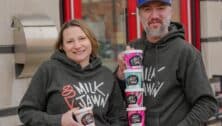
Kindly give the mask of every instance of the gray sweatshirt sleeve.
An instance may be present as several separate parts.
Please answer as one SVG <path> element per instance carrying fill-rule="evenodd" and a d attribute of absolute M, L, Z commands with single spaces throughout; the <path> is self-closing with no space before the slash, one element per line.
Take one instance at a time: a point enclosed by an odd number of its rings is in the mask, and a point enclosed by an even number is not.
<path fill-rule="evenodd" d="M 214 96 L 208 79 L 205 70 L 202 59 L 199 53 L 197 53 L 196 57 L 188 62 L 184 62 L 189 65 L 182 65 L 185 66 L 184 71 L 185 71 L 183 76 L 184 78 L 183 83 L 184 81 L 184 91 L 186 98 L 192 106 L 191 110 L 184 119 L 178 126 L 198 126 L 202 125 L 207 122 L 209 118 L 215 114 L 217 110 L 217 101 Z"/>
<path fill-rule="evenodd" d="M 45 67 L 40 67 L 33 77 L 29 86 L 27 90 L 20 103 L 18 110 L 18 114 L 21 121 L 23 123 L 26 125 L 31 126 L 61 126 L 61 116 L 63 115 L 50 115 L 46 113 L 46 86 L 48 82 L 48 76 L 49 76 L 44 68 Z"/>
<path fill-rule="evenodd" d="M 216 104 L 215 103 L 215 99 L 209 98 L 211 97 L 201 97 L 203 98 L 199 98 L 194 105 L 191 111 L 187 114 L 186 118 L 177 125 L 178 126 L 200 126 L 207 122 L 209 118 L 213 115 L 216 110 L 215 108 L 217 108 Z"/>
<path fill-rule="evenodd" d="M 115 82 L 113 89 L 113 91 L 111 95 L 110 100 L 109 111 L 107 115 L 109 121 L 111 125 L 112 126 L 127 126 L 127 117 L 126 108 L 124 103 L 125 103 L 122 96 L 119 86 Z"/>

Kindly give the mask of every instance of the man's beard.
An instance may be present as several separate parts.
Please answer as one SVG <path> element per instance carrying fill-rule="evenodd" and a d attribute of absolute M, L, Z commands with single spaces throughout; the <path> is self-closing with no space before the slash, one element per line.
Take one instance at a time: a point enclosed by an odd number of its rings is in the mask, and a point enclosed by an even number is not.
<path fill-rule="evenodd" d="M 161 26 L 158 28 L 149 28 L 148 24 L 145 22 L 141 23 L 143 24 L 144 31 L 145 31 L 147 36 L 156 37 L 161 37 L 165 35 L 167 33 L 169 25 L 170 25 L 170 16 L 166 18 L 162 21 L 162 24 L 160 20 L 159 22 L 161 23 Z"/>

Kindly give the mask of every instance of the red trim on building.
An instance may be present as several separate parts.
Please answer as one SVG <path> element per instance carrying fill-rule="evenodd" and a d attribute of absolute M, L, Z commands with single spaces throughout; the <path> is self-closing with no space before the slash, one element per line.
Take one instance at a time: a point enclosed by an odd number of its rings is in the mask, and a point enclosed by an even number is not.
<path fill-rule="evenodd" d="M 66 22 L 70 20 L 71 18 L 71 9 L 70 4 L 71 4 L 70 0 L 64 0 L 64 8 L 63 6 L 64 10 L 64 22 Z"/>
<path fill-rule="evenodd" d="M 188 19 L 189 21 L 188 16 L 188 12 L 187 7 L 188 9 L 187 0 L 180 0 L 180 13 L 181 17 L 180 15 L 181 20 L 180 18 L 182 24 L 183 24 L 185 32 L 185 39 L 188 40 L 189 39 L 188 35 L 189 29 L 188 31 L 189 27 L 189 26 L 188 22 L 189 23 Z"/>
<path fill-rule="evenodd" d="M 196 25 L 192 27 L 195 27 L 195 31 L 196 35 L 195 37 L 196 41 L 195 39 L 196 44 L 196 48 L 200 50 L 201 50 L 200 35 L 200 29 L 201 31 L 200 26 L 200 1 L 199 0 L 195 0 L 195 19 L 196 17 L 195 23 Z"/>
<path fill-rule="evenodd" d="M 74 2 L 73 1 L 74 6 L 73 4 L 74 10 L 73 8 L 74 12 L 74 14 L 73 17 L 77 19 L 83 18 L 82 17 L 82 0 L 73 0 Z"/>
<path fill-rule="evenodd" d="M 137 6 L 135 5 L 137 5 L 136 0 L 128 0 L 127 3 L 127 9 L 128 7 L 127 12 L 127 16 L 128 14 L 127 19 L 128 29 L 127 33 L 128 31 L 128 36 L 127 40 L 129 41 L 133 40 L 137 38 L 137 28 L 136 23 L 137 25 L 136 20 L 136 10 Z"/>

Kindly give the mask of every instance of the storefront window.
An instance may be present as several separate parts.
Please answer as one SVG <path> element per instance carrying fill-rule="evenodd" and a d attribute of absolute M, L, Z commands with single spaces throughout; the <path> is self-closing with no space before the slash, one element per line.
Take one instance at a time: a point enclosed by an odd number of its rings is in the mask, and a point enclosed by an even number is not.
<path fill-rule="evenodd" d="M 124 49 L 125 48 L 126 40 L 126 36 L 125 11 L 126 5 L 125 0 L 83 0 L 82 3 L 82 13 L 83 19 L 89 26 L 94 32 L 99 42 L 100 46 L 100 48 L 99 53 L 102 59 L 104 64 L 113 70 L 115 69 L 116 65 L 116 60 L 118 53 Z"/>
<path fill-rule="evenodd" d="M 99 42 L 100 46 L 99 54 L 102 59 L 104 64 L 113 70 L 114 70 L 117 64 L 116 65 L 116 60 L 117 56 L 120 51 L 124 50 L 125 47 L 127 42 L 126 21 L 126 16 L 125 12 L 127 7 L 127 0 L 82 0 L 82 17 L 84 21 L 88 24 L 95 34 Z M 178 0 L 177 0 L 173 2 L 174 11 L 173 16 L 173 21 L 181 22 L 180 21 L 180 11 L 179 6 L 180 4 Z"/>

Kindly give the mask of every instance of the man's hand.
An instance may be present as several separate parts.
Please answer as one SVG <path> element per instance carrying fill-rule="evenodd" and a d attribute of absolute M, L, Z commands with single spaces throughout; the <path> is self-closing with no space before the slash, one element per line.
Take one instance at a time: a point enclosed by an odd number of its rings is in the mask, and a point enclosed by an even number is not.
<path fill-rule="evenodd" d="M 123 80 L 124 80 L 124 70 L 126 69 L 126 65 L 124 59 L 124 52 L 121 52 L 118 56 L 117 60 L 118 64 L 118 69 L 116 74 L 117 74 L 118 79 Z M 133 50 L 134 48 L 129 47 L 131 46 L 126 46 L 126 50 Z"/>

